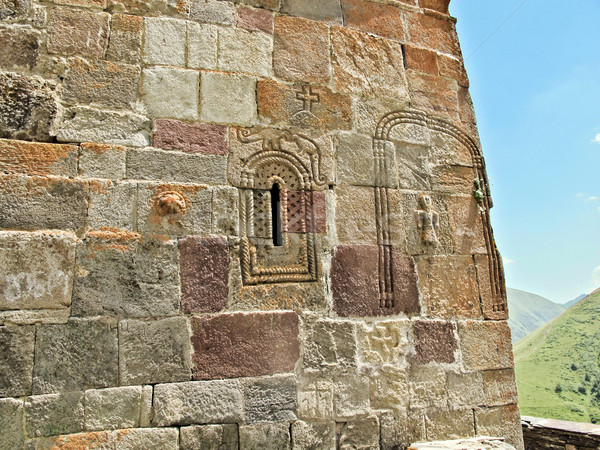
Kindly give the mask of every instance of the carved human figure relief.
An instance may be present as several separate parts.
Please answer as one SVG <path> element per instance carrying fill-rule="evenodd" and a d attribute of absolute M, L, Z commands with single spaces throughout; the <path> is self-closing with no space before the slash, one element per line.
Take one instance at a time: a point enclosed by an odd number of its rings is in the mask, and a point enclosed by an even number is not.
<path fill-rule="evenodd" d="M 418 200 L 420 209 L 415 211 L 415 216 L 418 232 L 419 230 L 421 241 L 428 246 L 436 246 L 439 242 L 438 238 L 439 228 L 439 214 L 432 206 L 433 202 L 430 196 L 426 194 L 421 194 Z"/>

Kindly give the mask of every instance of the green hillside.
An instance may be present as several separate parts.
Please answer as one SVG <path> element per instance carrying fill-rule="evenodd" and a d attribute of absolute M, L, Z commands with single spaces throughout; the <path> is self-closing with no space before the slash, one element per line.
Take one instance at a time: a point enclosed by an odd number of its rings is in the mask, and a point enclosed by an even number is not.
<path fill-rule="evenodd" d="M 521 413 L 525 415 L 583 422 L 600 423 L 600 288 L 541 328 L 530 334 L 514 345 L 517 381 Z"/>
<path fill-rule="evenodd" d="M 513 343 L 527 335 L 565 311 L 564 307 L 538 295 L 515 289 L 507 288 L 507 294 L 509 313 L 509 317 L 508 324 L 511 329 Z"/>

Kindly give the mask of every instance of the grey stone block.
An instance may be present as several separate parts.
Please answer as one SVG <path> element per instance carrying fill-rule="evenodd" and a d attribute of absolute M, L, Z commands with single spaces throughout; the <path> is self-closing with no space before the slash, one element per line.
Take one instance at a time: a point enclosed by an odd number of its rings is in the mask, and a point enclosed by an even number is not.
<path fill-rule="evenodd" d="M 81 432 L 84 428 L 84 417 L 83 392 L 66 392 L 62 393 L 42 395 L 29 397 L 25 403 L 25 418 L 27 435 L 31 437 L 50 436 Z"/>
<path fill-rule="evenodd" d="M 214 73 L 203 73 L 201 83 L 201 120 L 208 122 L 225 123 L 246 126 L 253 126 L 257 121 L 256 88 L 256 80 L 246 76 L 234 74 Z"/>
<path fill-rule="evenodd" d="M 240 426 L 239 432 L 240 438 L 240 448 L 247 450 L 261 450 L 265 449 L 274 450 L 286 450 L 290 448 L 291 440 L 289 429 L 289 424 L 285 423 L 274 424 L 270 424 L 248 425 Z"/>
<path fill-rule="evenodd" d="M 138 427 L 140 424 L 140 412 L 142 397 L 142 386 L 129 386 L 95 390 L 89 390 L 85 392 L 85 429 L 89 431 Z"/>
<path fill-rule="evenodd" d="M 88 224 L 93 229 L 100 229 L 104 227 L 128 230 L 134 230 L 135 224 L 136 196 L 137 184 L 128 182 L 118 182 L 99 180 L 94 180 L 90 182 L 90 196 L 88 214 Z"/>
<path fill-rule="evenodd" d="M 217 187 L 212 190 L 212 225 L 211 232 L 214 234 L 230 236 L 237 236 L 239 233 L 239 193 L 238 189 L 231 187 Z"/>
<path fill-rule="evenodd" d="M 193 0 L 190 13 L 190 18 L 199 22 L 220 24 L 227 25 L 232 25 L 235 23 L 236 11 L 234 3 L 216 0 Z"/>
<path fill-rule="evenodd" d="M 320 449 L 331 449 L 336 448 L 336 423 L 332 421 L 328 422 L 310 422 L 298 421 L 293 423 L 292 428 L 292 448 L 297 450 Z"/>
<path fill-rule="evenodd" d="M 122 450 L 156 449 L 167 450 L 179 450 L 179 430 L 176 428 L 148 428 L 142 429 L 123 430 L 116 433 L 116 440 L 117 444 L 115 448 Z"/>
<path fill-rule="evenodd" d="M 0 375 L 0 395 L 1 397 L 30 395 L 32 387 L 32 377 L 34 357 L 35 328 L 32 326 L 9 326 L 0 327 Z"/>
<path fill-rule="evenodd" d="M 186 22 L 182 20 L 159 17 L 146 17 L 144 21 L 145 23 L 145 30 L 143 54 L 143 59 L 146 64 L 152 64 L 169 65 L 182 67 L 185 66 L 186 54 Z"/>
<path fill-rule="evenodd" d="M 342 23 L 342 15 L 341 2 L 337 0 L 282 0 L 281 11 L 286 14 L 303 17 L 315 20 L 321 20 Z"/>
<path fill-rule="evenodd" d="M 295 376 L 279 376 L 250 379 L 248 380 L 244 390 L 245 418 L 248 423 L 257 422 L 270 422 L 291 421 L 296 420 L 296 381 Z"/>
<path fill-rule="evenodd" d="M 2 430 L 2 437 L 0 440 L 0 450 L 13 450 L 17 448 L 22 448 L 24 441 L 23 412 L 23 401 L 11 398 L 4 399 L 0 399 L 0 430 Z"/>
<path fill-rule="evenodd" d="M 176 118 L 187 120 L 198 120 L 198 103 L 199 75 L 198 71 L 163 67 L 156 67 L 144 70 L 142 80 L 142 87 L 143 101 L 150 117 Z"/>
<path fill-rule="evenodd" d="M 187 27 L 188 51 L 187 64 L 189 68 L 206 69 L 217 69 L 217 49 L 218 27 L 214 25 L 188 22 Z"/>
<path fill-rule="evenodd" d="M 175 317 L 151 322 L 144 322 L 136 320 L 125 320 L 121 322 L 119 327 L 120 345 L 119 354 L 121 384 L 138 384 L 161 383 L 180 381 L 187 381 L 191 379 L 191 347 L 187 319 L 183 317 Z"/>
<path fill-rule="evenodd" d="M 202 381 L 155 385 L 154 398 L 155 422 L 157 426 L 184 425 L 203 423 L 234 423 L 243 421 L 243 398 L 239 381 L 235 380 L 219 380 L 215 381 Z"/>
<path fill-rule="evenodd" d="M 376 415 L 352 420 L 344 423 L 339 431 L 338 448 L 341 450 L 347 450 L 359 448 L 368 449 L 378 449 L 380 438 L 380 425 Z"/>
<path fill-rule="evenodd" d="M 36 338 L 35 362 L 33 376 L 33 393 L 36 394 L 83 390 L 96 387 L 104 387 L 117 385 L 118 379 L 118 365 L 117 332 L 115 324 L 107 320 L 96 320 L 72 319 L 67 324 L 53 325 L 43 325 L 38 328 Z"/>
<path fill-rule="evenodd" d="M 198 449 L 209 450 L 238 450 L 238 426 L 235 424 L 229 424 L 225 425 L 209 425 L 182 427 L 180 430 L 180 450 L 194 450 Z"/>
<path fill-rule="evenodd" d="M 356 367 L 357 361 L 356 325 L 351 322 L 342 322 L 330 320 L 318 320 L 307 327 L 303 362 L 305 367 L 308 372 L 320 372 L 324 370 L 328 370 L 343 373 Z"/>
<path fill-rule="evenodd" d="M 126 159 L 127 151 L 125 147 L 120 146 L 83 143 L 81 147 L 79 158 L 79 175 L 84 177 L 103 178 L 114 180 L 119 180 L 126 177 Z"/>
<path fill-rule="evenodd" d="M 218 50 L 218 69 L 230 72 L 241 72 L 266 77 L 272 76 L 272 62 L 273 42 L 272 38 L 263 33 L 253 33 L 237 28 L 225 28 L 219 31 Z"/>

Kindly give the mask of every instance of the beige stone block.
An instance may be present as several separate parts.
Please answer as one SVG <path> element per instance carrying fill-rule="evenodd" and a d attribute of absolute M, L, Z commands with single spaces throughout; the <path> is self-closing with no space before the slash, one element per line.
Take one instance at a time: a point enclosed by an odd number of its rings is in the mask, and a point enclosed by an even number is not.
<path fill-rule="evenodd" d="M 251 450 L 260 450 L 264 449 L 285 450 L 290 448 L 291 437 L 290 434 L 290 426 L 286 423 L 266 423 L 268 424 L 243 425 L 239 427 L 239 432 L 240 448 Z"/>
<path fill-rule="evenodd" d="M 380 416 L 381 432 L 381 448 L 385 450 L 395 450 L 399 448 L 407 448 L 411 443 L 427 441 L 424 422 L 424 416 L 422 411 L 411 411 L 408 415 L 406 409 L 400 409 L 396 410 L 383 412 Z"/>
<path fill-rule="evenodd" d="M 82 143 L 80 147 L 79 160 L 79 175 L 84 177 L 103 178 L 114 180 L 125 178 L 126 172 L 126 147 L 104 144 Z"/>
<path fill-rule="evenodd" d="M 334 383 L 334 411 L 337 422 L 344 418 L 351 418 L 355 416 L 363 415 L 368 413 L 369 405 L 369 377 L 363 376 L 353 375 L 343 377 L 335 378 Z"/>
<path fill-rule="evenodd" d="M 478 435 L 496 436 L 505 438 L 507 443 L 512 445 L 519 450 L 524 450 L 523 439 L 519 408 L 516 404 L 497 408 L 481 409 L 475 411 L 475 418 Z"/>
<path fill-rule="evenodd" d="M 226 25 L 232 25 L 235 23 L 236 11 L 236 7 L 232 2 L 217 0 L 191 0 L 191 4 L 190 19 L 203 23 L 212 23 Z"/>
<path fill-rule="evenodd" d="M 176 118 L 188 120 L 198 120 L 198 97 L 199 75 L 196 71 L 162 67 L 156 67 L 144 70 L 142 78 L 142 90 L 143 102 L 150 116 L 155 117 Z"/>
<path fill-rule="evenodd" d="M 187 22 L 187 66 L 191 68 L 204 69 L 217 69 L 217 52 L 218 26 L 207 24 L 200 24 L 192 22 Z"/>
<path fill-rule="evenodd" d="M 447 386 L 447 378 L 446 373 L 442 368 L 434 366 L 421 366 L 413 365 L 410 370 L 409 377 L 410 409 L 425 408 L 431 407 L 436 408 L 446 408 L 448 399 Z"/>
<path fill-rule="evenodd" d="M 314 419 L 318 420 L 332 418 L 333 416 L 333 383 L 328 380 L 313 380 L 309 381 L 305 381 L 299 384 L 297 394 L 298 399 L 297 412 L 299 418 L 306 419 Z"/>
<path fill-rule="evenodd" d="M 507 369 L 513 368 L 514 364 L 510 330 L 506 321 L 466 321 L 459 324 L 459 330 L 460 346 L 463 356 L 463 363 L 466 369 L 474 371 L 478 370 Z"/>
<path fill-rule="evenodd" d="M 138 427 L 140 424 L 140 411 L 142 395 L 142 386 L 126 386 L 103 389 L 86 390 L 85 394 L 85 429 L 89 431 Z"/>
<path fill-rule="evenodd" d="M 465 255 L 475 254 L 484 255 L 488 253 L 484 234 L 483 213 L 478 207 L 477 202 L 471 192 L 467 195 L 454 195 L 446 198 L 446 202 L 448 209 L 448 218 L 452 235 L 453 244 L 455 253 Z"/>
<path fill-rule="evenodd" d="M 375 209 L 375 193 L 373 188 L 369 187 L 359 187 L 349 186 L 342 188 L 337 188 L 333 191 L 336 195 L 335 200 L 336 209 L 335 222 L 339 243 L 358 244 L 377 244 L 377 235 Z"/>
<path fill-rule="evenodd" d="M 304 335 L 304 347 L 303 364 L 306 372 L 319 373 L 326 371 L 346 373 L 356 368 L 357 364 L 356 326 L 354 322 L 324 319 L 306 324 Z"/>
<path fill-rule="evenodd" d="M 336 141 L 337 165 L 337 180 L 338 184 L 346 184 L 360 186 L 375 186 L 375 161 L 373 153 L 373 140 L 371 137 L 350 133 L 340 133 Z"/>
<path fill-rule="evenodd" d="M 427 437 L 428 440 L 444 440 L 471 437 L 475 436 L 473 413 L 472 409 L 453 410 L 433 409 L 425 412 L 425 422 Z"/>
<path fill-rule="evenodd" d="M 430 112 L 436 115 L 442 115 L 453 120 L 459 120 L 458 85 L 456 81 L 438 76 L 419 72 L 412 70 L 407 70 L 407 76 L 412 106 L 416 108 Z"/>
<path fill-rule="evenodd" d="M 224 28 L 219 30 L 218 49 L 218 69 L 233 72 L 239 72 L 266 77 L 270 77 L 272 73 L 272 63 L 273 41 L 271 37 L 264 33 L 252 32 L 237 28 Z"/>
<path fill-rule="evenodd" d="M 485 399 L 483 387 L 483 380 L 481 372 L 467 373 L 448 372 L 448 400 L 449 408 L 455 410 L 467 408 L 471 408 L 485 404 Z"/>
<path fill-rule="evenodd" d="M 115 228 L 126 230 L 134 230 L 135 222 L 137 184 L 128 182 L 115 182 L 107 180 L 94 180 L 90 182 L 90 196 L 88 212 L 88 224 L 93 229 L 101 229 L 102 227 Z"/>
<path fill-rule="evenodd" d="M 514 369 L 505 369 L 503 370 L 492 370 L 483 372 L 483 379 L 485 394 L 485 399 L 487 406 L 499 406 L 511 404 L 516 404 L 518 401 L 517 389 Z"/>
<path fill-rule="evenodd" d="M 209 425 L 182 427 L 180 430 L 180 450 L 194 450 L 202 448 L 208 450 L 238 450 L 238 426 L 235 424 L 229 424 L 225 425 Z"/>
<path fill-rule="evenodd" d="M 393 112 L 407 109 L 409 106 L 409 98 L 388 98 L 380 97 L 372 99 L 354 99 L 355 122 L 357 131 L 362 134 L 374 136 L 378 124 L 383 122 L 388 115 Z M 408 124 L 399 124 L 392 128 L 393 137 L 405 128 Z M 421 143 L 426 145 L 427 141 L 422 141 L 425 137 L 423 131 L 421 131 L 416 135 L 420 140 L 414 143 Z M 416 130 L 428 130 L 426 127 L 414 125 Z"/>
<path fill-rule="evenodd" d="M 182 20 L 159 17 L 147 17 L 145 20 L 145 31 L 143 53 L 143 60 L 146 64 L 165 65 L 169 65 L 183 67 L 186 61 L 186 22 Z M 160 94 L 164 95 L 164 91 Z"/>
<path fill-rule="evenodd" d="M 153 414 L 152 406 L 153 392 L 153 385 L 146 385 L 142 387 L 142 394 L 140 412 L 140 420 L 139 427 L 149 427 L 151 423 Z"/>
<path fill-rule="evenodd" d="M 116 447 L 125 450 L 149 449 L 174 450 L 179 450 L 179 430 L 176 428 L 141 428 L 139 429 L 130 429 L 120 430 L 115 433 Z"/>
<path fill-rule="evenodd" d="M 23 401 L 11 398 L 0 399 L 0 429 L 2 429 L 3 437 L 2 442 L 0 442 L 0 448 L 8 450 L 14 448 L 20 448 L 23 446 L 24 440 Z"/>
<path fill-rule="evenodd" d="M 332 449 L 336 447 L 336 426 L 335 422 L 313 422 L 297 421 L 292 424 L 292 448 L 297 450 L 304 449 Z"/>
<path fill-rule="evenodd" d="M 410 321 L 406 319 L 404 320 L 385 321 L 379 322 L 363 323 L 360 329 L 360 343 L 362 358 L 364 362 L 376 365 L 386 364 L 403 365 L 405 362 L 404 357 L 408 354 L 410 345 L 408 336 L 411 325 Z"/>
<path fill-rule="evenodd" d="M 341 450 L 347 450 L 360 448 L 366 450 L 376 450 L 380 448 L 379 445 L 380 436 L 379 429 L 380 429 L 378 417 L 374 415 L 349 421 L 342 425 L 341 430 L 339 430 L 339 444 L 338 448 Z"/>
<path fill-rule="evenodd" d="M 214 234 L 230 236 L 237 236 L 239 233 L 239 192 L 236 188 L 230 187 L 216 187 L 212 189 L 212 219 L 211 232 Z"/>
<path fill-rule="evenodd" d="M 409 392 L 408 375 L 405 369 L 390 365 L 386 365 L 374 370 L 370 376 L 370 403 L 371 407 L 376 409 L 403 410 L 408 406 L 410 396 Z"/>
<path fill-rule="evenodd" d="M 201 120 L 208 122 L 225 123 L 246 126 L 251 126 L 257 122 L 256 89 L 256 80 L 247 76 L 221 73 L 206 73 L 202 74 L 201 93 L 202 100 L 201 109 Z"/>

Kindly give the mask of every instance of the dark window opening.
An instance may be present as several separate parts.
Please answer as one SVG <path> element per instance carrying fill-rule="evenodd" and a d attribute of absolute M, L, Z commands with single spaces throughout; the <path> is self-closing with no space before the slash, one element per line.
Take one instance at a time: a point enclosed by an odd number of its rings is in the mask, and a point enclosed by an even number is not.
<path fill-rule="evenodd" d="M 273 244 L 276 246 L 282 246 L 281 214 L 281 210 L 280 191 L 278 184 L 274 183 L 270 191 L 271 197 L 272 226 L 272 230 Z"/>

